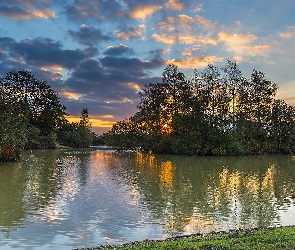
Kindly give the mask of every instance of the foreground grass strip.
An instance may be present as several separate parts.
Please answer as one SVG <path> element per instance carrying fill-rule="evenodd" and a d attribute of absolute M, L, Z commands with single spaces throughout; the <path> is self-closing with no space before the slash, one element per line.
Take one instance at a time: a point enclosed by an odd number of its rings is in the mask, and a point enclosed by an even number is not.
<path fill-rule="evenodd" d="M 138 242 L 132 242 L 121 245 L 116 245 L 102 246 L 94 248 L 83 248 L 84 250 L 115 249 L 125 250 L 150 249 L 160 250 L 177 249 L 187 250 L 192 249 L 200 249 L 204 250 L 213 249 L 295 249 L 295 227 L 281 227 L 279 228 L 257 229 L 250 229 L 233 231 L 226 233 L 223 232 L 219 233 L 213 233 L 205 235 L 195 235 L 172 238 L 162 241 L 149 241 L 149 240 Z"/>

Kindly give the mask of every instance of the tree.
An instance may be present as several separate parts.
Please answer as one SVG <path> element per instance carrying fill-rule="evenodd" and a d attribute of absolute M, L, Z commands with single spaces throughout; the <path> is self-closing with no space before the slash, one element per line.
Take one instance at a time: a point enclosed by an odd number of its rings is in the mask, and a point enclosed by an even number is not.
<path fill-rule="evenodd" d="M 81 112 L 80 119 L 79 125 L 80 124 L 82 126 L 90 127 L 91 126 L 88 113 L 88 109 L 87 108 L 83 108 Z"/>
<path fill-rule="evenodd" d="M 289 106 L 284 100 L 275 100 L 272 104 L 272 110 L 268 120 L 268 135 L 271 146 L 271 149 L 275 152 L 289 153 L 294 152 L 295 146 L 295 109 L 293 106 Z"/>
<path fill-rule="evenodd" d="M 24 113 L 23 106 L 21 100 L 10 94 L 10 90 L 4 87 L 1 78 L 0 80 L 0 161 L 14 161 L 19 159 L 21 151 L 24 149 L 27 140 L 26 137 L 26 133 L 27 115 L 25 111 Z"/>
<path fill-rule="evenodd" d="M 65 113 L 66 107 L 60 103 L 60 99 L 57 93 L 48 85 L 46 81 L 41 81 L 36 79 L 30 72 L 23 70 L 16 71 L 12 71 L 6 74 L 6 77 L 1 79 L 2 85 L 4 89 L 9 92 L 10 96 L 19 101 L 21 105 L 22 112 L 26 114 L 28 118 L 27 122 L 28 124 L 37 128 L 40 130 L 40 135 L 48 135 L 56 129 L 65 119 L 66 111 Z"/>
<path fill-rule="evenodd" d="M 119 149 L 135 149 L 139 148 L 145 151 L 151 150 L 155 153 L 164 153 L 210 155 L 227 155 L 250 154 L 273 152 L 295 152 L 295 142 L 295 108 L 287 105 L 283 102 L 275 100 L 277 85 L 265 78 L 265 74 L 254 69 L 249 80 L 243 76 L 236 63 L 228 60 L 225 67 L 219 68 L 210 63 L 203 71 L 195 71 L 191 80 L 187 80 L 182 72 L 174 65 L 168 65 L 162 74 L 163 82 L 147 84 L 140 95 L 141 101 L 138 107 L 139 111 L 133 116 L 115 124 L 106 136 L 106 143 Z"/>
<path fill-rule="evenodd" d="M 93 142 L 95 136 L 91 130 L 90 119 L 89 120 L 88 110 L 87 108 L 83 108 L 80 117 L 80 121 L 70 123 L 67 121 L 60 125 L 60 126 L 57 131 L 57 134 L 58 142 L 66 146 L 72 147 L 75 148 L 83 148 L 90 147 Z"/>
<path fill-rule="evenodd" d="M 56 128 L 65 120 L 65 107 L 60 103 L 58 95 L 46 82 L 37 80 L 29 71 L 21 70 L 8 72 L 5 77 L 0 79 L 0 141 L 0 160 L 18 160 L 20 153 L 24 148 L 55 148 L 55 141 L 56 137 L 55 132 Z"/>

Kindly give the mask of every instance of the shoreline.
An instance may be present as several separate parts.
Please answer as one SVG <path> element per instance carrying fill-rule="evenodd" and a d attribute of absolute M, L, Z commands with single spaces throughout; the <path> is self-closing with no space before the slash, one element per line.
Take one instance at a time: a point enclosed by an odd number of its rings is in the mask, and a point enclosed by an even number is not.
<path fill-rule="evenodd" d="M 290 225 L 288 226 L 284 226 L 260 228 L 234 229 L 227 231 L 219 231 L 217 232 L 213 231 L 209 233 L 201 233 L 171 237 L 161 240 L 149 240 L 135 241 L 121 244 L 107 245 L 102 245 L 95 247 L 88 247 L 76 248 L 73 250 L 91 250 L 114 249 L 123 249 L 121 250 L 136 249 L 190 249 L 262 249 L 279 249 L 295 249 L 295 225 Z"/>

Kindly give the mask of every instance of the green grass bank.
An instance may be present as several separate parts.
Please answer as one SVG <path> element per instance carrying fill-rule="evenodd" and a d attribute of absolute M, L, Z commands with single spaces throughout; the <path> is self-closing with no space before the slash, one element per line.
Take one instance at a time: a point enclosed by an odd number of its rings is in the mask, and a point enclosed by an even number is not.
<path fill-rule="evenodd" d="M 116 249 L 124 250 L 149 249 L 161 250 L 176 249 L 188 250 L 191 249 L 213 250 L 218 249 L 289 249 L 295 249 L 295 226 L 285 227 L 259 229 L 252 229 L 236 230 L 228 232 L 222 232 L 206 234 L 201 235 L 201 234 L 177 237 L 159 241 L 148 240 L 137 242 L 132 242 L 120 245 L 114 245 L 102 246 L 91 248 L 81 248 L 81 250 Z"/>

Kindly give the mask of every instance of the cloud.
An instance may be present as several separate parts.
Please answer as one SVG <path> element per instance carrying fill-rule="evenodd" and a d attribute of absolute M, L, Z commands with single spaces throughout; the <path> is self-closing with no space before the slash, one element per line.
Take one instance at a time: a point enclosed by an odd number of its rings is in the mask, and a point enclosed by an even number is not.
<path fill-rule="evenodd" d="M 195 69 L 205 67 L 209 64 L 207 63 L 214 63 L 223 61 L 223 58 L 214 56 L 207 56 L 201 57 L 195 56 L 197 57 L 192 57 L 184 59 L 178 60 L 174 59 L 170 62 L 177 66 L 184 69 Z"/>
<path fill-rule="evenodd" d="M 73 100 L 77 101 L 83 98 L 84 96 L 85 98 L 85 94 L 83 95 L 79 93 L 75 92 L 69 92 L 65 90 L 65 91 L 60 92 L 60 96 L 63 98 L 70 99 L 68 100 Z"/>
<path fill-rule="evenodd" d="M 134 19 L 140 19 L 145 20 L 146 18 L 151 16 L 156 12 L 162 9 L 163 8 L 159 5 L 155 5 L 149 4 L 151 5 L 146 5 L 140 6 L 134 9 L 129 10 L 129 16 Z"/>
<path fill-rule="evenodd" d="M 12 58 L 16 60 L 20 59 L 32 66 L 47 68 L 51 69 L 62 68 L 71 69 L 75 67 L 77 63 L 89 57 L 94 56 L 97 52 L 96 48 L 90 47 L 83 50 L 78 49 L 72 50 L 62 48 L 62 44 L 59 42 L 49 38 L 38 37 L 34 39 L 25 39 L 18 42 L 12 39 L 0 38 L 0 47 L 3 47 Z"/>
<path fill-rule="evenodd" d="M 276 97 L 277 99 L 281 99 L 286 101 L 289 105 L 295 105 L 295 81 L 293 80 L 291 80 L 291 81 L 281 85 L 278 90 Z"/>
<path fill-rule="evenodd" d="M 113 39 L 109 36 L 102 33 L 102 30 L 95 27 L 91 26 L 82 25 L 79 30 L 80 31 L 75 31 L 69 30 L 68 32 L 71 37 L 75 40 L 84 45 L 94 45 L 98 43 L 98 42 L 109 41 Z"/>
<path fill-rule="evenodd" d="M 124 29 L 124 28 L 119 31 L 117 31 L 115 32 L 118 38 L 122 39 L 123 40 L 130 40 L 136 38 L 141 37 L 142 41 L 143 40 L 147 39 L 143 36 L 143 30 L 146 28 L 144 24 L 143 24 L 136 27 L 132 27 Z"/>
<path fill-rule="evenodd" d="M 217 39 L 212 38 L 208 37 L 204 37 L 197 35 L 179 35 L 161 34 L 162 35 L 157 34 L 153 34 L 152 36 L 157 42 L 161 42 L 165 44 L 197 44 L 204 45 L 208 44 L 217 45 L 218 41 Z"/>
<path fill-rule="evenodd" d="M 179 11 L 183 10 L 184 6 L 184 4 L 180 2 L 173 0 L 169 0 L 166 4 L 167 9 L 171 9 L 174 10 Z"/>
<path fill-rule="evenodd" d="M 0 4 L 0 15 L 10 19 L 21 20 L 27 20 L 37 18 L 51 19 L 55 18 L 55 12 L 49 9 L 48 8 L 49 3 L 45 0 L 40 3 L 40 1 L 33 0 L 31 1 L 26 0 L 22 1 L 12 0 L 10 1 L 2 0 Z"/>
<path fill-rule="evenodd" d="M 256 40 L 257 40 L 257 37 L 254 35 L 250 33 L 246 34 L 247 35 L 241 34 L 230 34 L 223 32 L 219 32 L 218 37 L 219 37 L 219 41 L 221 41 L 225 43 L 230 47 L 233 47 L 246 44 L 251 43 Z"/>
<path fill-rule="evenodd" d="M 271 50 L 271 46 L 269 45 L 253 44 L 254 42 L 258 40 L 258 38 L 254 35 L 250 33 L 244 34 L 230 34 L 223 32 L 219 32 L 218 35 L 218 42 L 222 42 L 226 45 L 227 50 L 234 53 L 236 57 L 240 59 L 252 56 L 264 56 L 268 54 Z"/>
<path fill-rule="evenodd" d="M 94 116 L 90 115 L 89 117 L 92 129 L 93 128 L 105 128 L 110 129 L 115 122 L 109 119 L 113 119 L 113 115 L 108 115 Z M 67 116 L 67 120 L 70 122 L 78 122 L 80 121 L 80 117 L 76 116 Z"/>
<path fill-rule="evenodd" d="M 106 56 L 106 57 L 100 59 L 101 64 L 102 62 L 103 67 L 124 70 L 130 70 L 130 72 L 136 72 L 139 70 L 151 69 L 155 69 L 165 64 L 164 60 L 158 58 L 154 59 L 149 60 L 151 61 L 145 60 L 141 60 L 137 58 L 127 58 L 110 56 Z"/>
<path fill-rule="evenodd" d="M 110 46 L 108 48 L 105 52 L 103 52 L 104 55 L 113 56 L 131 55 L 135 55 L 134 51 L 127 46 L 122 44 L 118 44 L 120 45 Z"/>
<path fill-rule="evenodd" d="M 152 36 L 157 42 L 161 42 L 167 44 L 176 44 L 178 40 L 178 36 L 166 34 L 153 34 Z"/>
<path fill-rule="evenodd" d="M 137 83 L 131 82 L 129 82 L 125 85 L 135 91 L 137 93 L 142 90 L 141 85 L 140 87 Z"/>
<path fill-rule="evenodd" d="M 216 23 L 215 23 L 210 20 L 208 20 L 201 16 L 192 17 L 188 15 L 182 14 L 177 16 L 179 17 L 170 17 L 172 16 L 167 17 L 165 21 L 160 21 L 155 29 L 166 30 L 172 31 L 176 30 L 180 33 L 184 33 L 190 30 L 198 28 L 202 28 L 204 30 L 208 30 L 213 29 Z"/>
<path fill-rule="evenodd" d="M 213 29 L 216 23 L 215 23 L 210 20 L 208 20 L 201 16 L 198 16 L 197 18 L 197 22 L 198 26 L 206 30 Z"/>
<path fill-rule="evenodd" d="M 295 26 L 289 26 L 288 29 L 289 31 L 284 33 L 280 33 L 280 35 L 281 37 L 286 39 L 290 39 L 294 37 L 295 37 Z"/>
<path fill-rule="evenodd" d="M 62 91 L 65 105 L 71 107 L 70 112 L 78 109 L 75 99 L 79 99 L 80 106 L 89 107 L 93 109 L 95 114 L 112 114 L 118 119 L 122 119 L 130 116 L 136 111 L 136 107 L 139 102 L 138 90 L 142 88 L 147 83 L 155 80 L 148 74 L 147 70 L 159 67 L 158 63 L 163 64 L 164 62 L 153 58 L 147 61 L 143 61 L 136 58 L 107 56 L 99 60 L 93 59 L 85 60 L 77 65 L 70 74 L 69 78 L 64 81 L 63 85 L 68 87 Z M 123 48 L 119 46 L 118 49 Z"/>
<path fill-rule="evenodd" d="M 120 1 L 112 0 L 105 1 L 97 0 L 74 0 L 71 5 L 66 8 L 65 13 L 69 19 L 73 21 L 89 19 L 101 20 L 105 19 L 108 20 L 112 20 L 123 16 L 123 6 L 118 2 Z"/>

